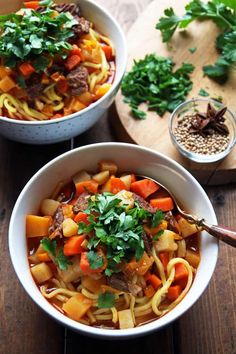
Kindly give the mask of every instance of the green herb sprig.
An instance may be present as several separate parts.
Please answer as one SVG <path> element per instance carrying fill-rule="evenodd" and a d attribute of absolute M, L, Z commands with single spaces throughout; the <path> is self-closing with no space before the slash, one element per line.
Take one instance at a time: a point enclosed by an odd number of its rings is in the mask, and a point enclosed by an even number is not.
<path fill-rule="evenodd" d="M 36 71 L 43 71 L 47 66 L 49 62 L 49 58 L 59 53 L 64 57 L 66 57 L 68 52 L 71 48 L 71 44 L 67 42 L 74 34 L 72 27 L 79 22 L 68 12 L 59 14 L 55 17 L 52 17 L 53 10 L 46 6 L 44 11 L 40 12 L 29 9 L 24 9 L 24 14 L 13 14 L 0 16 L 0 29 L 1 33 L 0 40 L 0 55 L 4 60 L 4 65 L 14 68 L 19 62 L 31 61 L 35 67 Z"/>
<path fill-rule="evenodd" d="M 135 61 L 131 71 L 126 74 L 122 83 L 122 93 L 125 97 L 124 102 L 128 103 L 131 108 L 131 111 L 134 117 L 138 119 L 146 119 L 146 113 L 138 108 L 141 103 L 146 103 L 149 110 L 155 111 L 157 113 L 161 116 L 167 111 L 172 112 L 178 105 L 184 101 L 187 95 L 192 88 L 192 83 L 189 77 L 194 68 L 192 64 L 185 63 L 177 70 L 173 71 L 174 64 L 171 59 L 160 57 L 154 54 L 148 54 L 143 60 Z"/>
<path fill-rule="evenodd" d="M 236 4 L 235 0 L 213 0 L 206 3 L 199 0 L 194 0 L 185 6 L 186 13 L 181 17 L 177 16 L 172 8 L 167 9 L 163 12 L 165 16 L 160 18 L 155 27 L 161 31 L 163 42 L 169 42 L 177 28 L 184 29 L 192 22 L 195 20 L 202 20 L 211 19 L 222 31 L 216 40 L 216 46 L 221 54 L 214 65 L 208 65 L 203 67 L 204 73 L 211 78 L 215 79 L 219 79 L 224 82 L 227 78 L 231 67 L 235 67 L 236 57 Z"/>
<path fill-rule="evenodd" d="M 68 257 L 65 256 L 62 248 L 58 250 L 57 249 L 57 241 L 55 240 L 51 240 L 50 238 L 46 237 L 41 240 L 41 243 L 45 251 L 48 252 L 52 259 L 55 264 L 62 270 L 66 270 L 68 267 L 68 266 L 72 264 Z"/>
<path fill-rule="evenodd" d="M 79 223 L 78 228 L 78 234 L 87 233 L 92 233 L 93 234 L 88 243 L 89 255 L 88 257 L 91 268 L 97 269 L 103 265 L 102 259 L 96 251 L 96 246 L 105 246 L 108 263 L 105 273 L 109 277 L 112 273 L 120 271 L 119 265 L 124 261 L 129 261 L 134 255 L 137 261 L 141 258 L 144 252 L 144 242 L 142 236 L 144 231 L 143 222 L 145 220 L 150 220 L 151 225 L 157 226 L 164 219 L 164 214 L 159 211 L 157 213 L 153 214 L 142 208 L 136 203 L 132 209 L 126 210 L 125 206 L 120 204 L 121 200 L 112 194 L 110 193 L 103 193 L 95 196 L 95 200 L 90 198 L 88 208 L 84 211 L 88 214 L 89 226 L 82 222 Z"/>

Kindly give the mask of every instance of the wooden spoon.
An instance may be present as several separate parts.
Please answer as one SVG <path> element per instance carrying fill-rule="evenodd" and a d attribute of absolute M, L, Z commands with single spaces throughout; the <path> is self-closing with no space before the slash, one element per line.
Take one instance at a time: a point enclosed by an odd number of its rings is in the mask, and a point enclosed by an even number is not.
<path fill-rule="evenodd" d="M 206 231 L 213 236 L 222 241 L 234 247 L 236 247 L 236 231 L 232 230 L 229 228 L 221 226 L 213 225 L 210 224 L 206 222 L 204 218 L 200 218 L 186 212 L 182 209 L 177 201 L 176 197 L 164 186 L 157 181 L 149 177 L 145 176 L 140 176 L 140 177 L 151 180 L 158 184 L 161 187 L 168 192 L 168 193 L 172 198 L 178 211 L 182 217 L 192 224 L 195 224 L 197 227 Z"/>

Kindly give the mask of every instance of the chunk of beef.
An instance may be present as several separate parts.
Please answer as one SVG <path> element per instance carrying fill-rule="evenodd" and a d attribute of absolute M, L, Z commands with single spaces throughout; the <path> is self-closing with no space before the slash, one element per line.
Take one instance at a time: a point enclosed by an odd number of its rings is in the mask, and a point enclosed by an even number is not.
<path fill-rule="evenodd" d="M 153 214 L 155 214 L 156 210 L 156 209 L 151 206 L 146 200 L 137 194 L 135 193 L 133 193 L 133 195 L 134 201 L 138 201 L 136 202 L 138 203 L 140 207 Z"/>
<path fill-rule="evenodd" d="M 27 88 L 26 90 L 28 95 L 30 99 L 33 99 L 38 97 L 42 94 L 45 87 L 42 83 L 41 85 L 41 76 L 37 74 L 33 74 L 26 82 Z"/>
<path fill-rule="evenodd" d="M 55 10 L 60 13 L 63 12 L 69 12 L 74 16 L 80 16 L 80 9 L 78 5 L 73 3 L 64 3 L 60 4 L 56 4 L 54 7 Z"/>
<path fill-rule="evenodd" d="M 63 211 L 61 206 L 59 206 L 56 211 L 53 217 L 53 221 L 52 224 L 49 229 L 49 234 L 50 234 L 54 232 L 56 237 L 57 236 L 62 237 L 62 224 L 64 220 L 64 216 Z"/>
<path fill-rule="evenodd" d="M 133 284 L 128 280 L 124 274 L 120 273 L 115 273 L 108 277 L 108 284 L 112 287 L 123 292 L 129 292 L 134 295 L 136 296 L 142 289 L 142 288 L 135 284 Z"/>
<path fill-rule="evenodd" d="M 170 211 L 165 214 L 165 219 L 168 223 L 168 229 L 178 234 L 179 232 L 178 224 L 176 220 L 171 211 Z"/>
<path fill-rule="evenodd" d="M 151 242 L 150 242 L 148 237 L 145 232 L 142 233 L 142 237 L 144 244 L 144 248 L 146 252 L 150 257 L 151 254 L 151 246 L 152 248 Z"/>
<path fill-rule="evenodd" d="M 84 92 L 88 91 L 88 85 L 87 81 L 88 77 L 88 71 L 85 67 L 81 66 L 79 66 L 79 67 L 72 71 L 67 75 L 67 78 L 68 84 L 71 89 L 71 91 L 72 95 L 76 96 L 81 94 Z"/>
<path fill-rule="evenodd" d="M 78 24 L 74 25 L 72 28 L 73 31 L 76 37 L 80 37 L 81 35 L 89 33 L 90 26 L 90 22 L 83 17 L 75 16 L 75 18 L 78 22 Z"/>
<path fill-rule="evenodd" d="M 78 198 L 73 206 L 72 210 L 76 215 L 78 212 L 85 211 L 83 210 L 87 209 L 89 202 L 88 203 L 88 198 L 90 195 L 86 192 L 84 193 L 82 193 Z"/>

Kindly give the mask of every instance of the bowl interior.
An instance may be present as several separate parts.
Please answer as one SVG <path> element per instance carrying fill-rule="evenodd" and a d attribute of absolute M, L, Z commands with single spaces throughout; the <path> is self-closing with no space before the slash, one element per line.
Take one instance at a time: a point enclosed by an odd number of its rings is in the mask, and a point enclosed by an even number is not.
<path fill-rule="evenodd" d="M 27 258 L 27 249 L 25 233 L 25 215 L 29 213 L 36 213 L 42 199 L 50 195 L 58 182 L 71 176 L 81 169 L 95 171 L 100 160 L 105 159 L 113 160 L 118 164 L 120 171 L 130 171 L 152 177 L 171 190 L 182 203 L 188 211 L 205 218 L 211 223 L 216 223 L 215 213 L 209 200 L 204 191 L 195 179 L 183 168 L 172 160 L 148 149 L 129 144 L 115 143 L 102 143 L 87 146 L 73 150 L 58 157 L 42 168 L 27 184 L 21 193 L 15 205 L 10 222 L 9 239 L 10 254 L 17 275 L 25 289 L 37 304 L 49 314 L 62 323 L 76 330 L 95 336 L 104 336 L 108 338 L 134 336 L 146 333 L 166 325 L 186 311 L 199 297 L 206 287 L 212 275 L 217 259 L 218 245 L 217 241 L 203 232 L 201 236 L 201 260 L 195 280 L 189 292 L 180 304 L 162 318 L 137 328 L 125 330 L 112 330 L 93 328 L 76 322 L 61 314 L 48 303 L 40 293 L 31 276 Z M 140 164 L 140 161 L 145 161 L 145 164 Z M 17 248 L 15 246 L 17 236 Z"/>

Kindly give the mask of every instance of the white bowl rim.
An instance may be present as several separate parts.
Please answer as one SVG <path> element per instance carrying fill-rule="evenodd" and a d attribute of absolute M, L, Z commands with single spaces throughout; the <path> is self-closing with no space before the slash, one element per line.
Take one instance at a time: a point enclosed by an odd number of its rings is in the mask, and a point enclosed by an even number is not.
<path fill-rule="evenodd" d="M 96 106 L 102 104 L 103 101 L 115 91 L 121 80 L 125 72 L 127 61 L 128 54 L 127 44 L 124 33 L 116 19 L 103 7 L 99 4 L 91 0 L 83 0 L 89 3 L 96 8 L 97 8 L 107 17 L 108 17 L 111 22 L 113 22 L 114 26 L 119 34 L 122 41 L 122 55 L 124 59 L 122 67 L 118 75 L 117 69 L 116 74 L 113 82 L 111 88 L 107 91 L 105 95 L 100 98 L 87 107 L 75 113 L 58 118 L 51 120 L 30 121 L 24 120 L 19 120 L 2 116 L 0 116 L 0 120 L 9 123 L 13 123 L 19 125 L 25 124 L 30 126 L 39 125 L 52 125 L 70 119 L 76 118 L 81 115 L 88 112 L 90 110 L 96 108 Z"/>
<path fill-rule="evenodd" d="M 98 328 L 79 323 L 69 318 L 57 310 L 50 304 L 45 308 L 42 304 L 38 303 L 37 299 L 33 297 L 31 287 L 26 287 L 26 282 L 24 278 L 17 267 L 17 262 L 14 256 L 14 250 L 15 246 L 14 241 L 14 226 L 13 222 L 17 214 L 18 206 L 23 198 L 25 193 L 31 184 L 35 182 L 39 176 L 43 174 L 46 170 L 60 160 L 65 158 L 70 155 L 77 154 L 81 151 L 86 150 L 95 149 L 104 146 L 108 148 L 117 147 L 125 147 L 139 151 L 144 151 L 161 158 L 172 164 L 176 168 L 186 174 L 186 175 L 191 182 L 198 186 L 201 193 L 205 195 L 206 201 L 209 209 L 211 213 L 212 221 L 217 223 L 216 216 L 212 205 L 204 190 L 197 180 L 183 167 L 178 163 L 162 153 L 157 152 L 149 148 L 128 143 L 110 142 L 103 143 L 99 143 L 82 146 L 64 153 L 51 160 L 32 176 L 23 189 L 18 197 L 12 212 L 9 227 L 8 239 L 9 245 L 10 257 L 14 268 L 18 278 L 27 293 L 42 310 L 59 322 L 75 331 L 91 336 L 99 338 L 103 337 L 107 339 L 112 339 L 116 338 L 123 339 L 127 339 L 148 334 L 161 328 L 168 325 L 181 316 L 199 299 L 207 287 L 213 274 L 216 265 L 218 254 L 218 240 L 213 238 L 212 239 L 212 245 L 214 246 L 208 266 L 208 271 L 204 279 L 204 285 L 201 285 L 201 290 L 193 294 L 186 305 L 185 308 L 178 312 L 178 309 L 184 299 L 173 309 L 162 317 L 141 326 L 130 329 L 126 329 L 118 330 Z M 38 292 L 39 296 L 43 297 L 40 292 Z M 33 278 L 31 282 L 35 285 Z"/>

